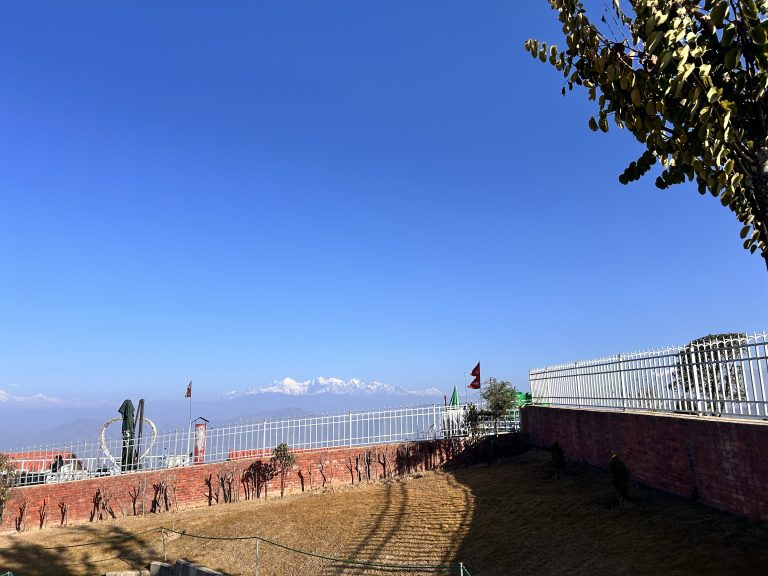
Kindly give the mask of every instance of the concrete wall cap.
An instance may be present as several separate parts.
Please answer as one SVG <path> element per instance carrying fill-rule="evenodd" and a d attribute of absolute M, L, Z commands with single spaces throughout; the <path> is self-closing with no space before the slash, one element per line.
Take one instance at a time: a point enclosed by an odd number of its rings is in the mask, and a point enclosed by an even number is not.
<path fill-rule="evenodd" d="M 149 576 L 174 576 L 174 569 L 173 565 L 163 562 L 154 561 L 150 563 Z"/>

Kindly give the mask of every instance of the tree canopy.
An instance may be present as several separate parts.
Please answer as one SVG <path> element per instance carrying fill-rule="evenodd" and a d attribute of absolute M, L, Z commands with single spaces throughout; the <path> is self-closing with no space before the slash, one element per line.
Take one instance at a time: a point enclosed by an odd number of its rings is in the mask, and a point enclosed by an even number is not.
<path fill-rule="evenodd" d="M 272 450 L 272 455 L 270 459 L 271 464 L 280 476 L 281 498 L 284 494 L 285 480 L 288 472 L 295 463 L 296 461 L 295 455 L 293 454 L 285 443 L 281 443 Z"/>
<path fill-rule="evenodd" d="M 506 417 L 508 413 L 517 403 L 517 391 L 509 382 L 490 377 L 484 384 L 481 396 L 485 401 L 485 411 L 493 421 L 495 433 L 498 434 L 498 421 Z"/>
<path fill-rule="evenodd" d="M 700 194 L 710 193 L 731 210 L 742 225 L 740 233 L 745 250 L 762 253 L 768 267 L 768 131 L 765 94 L 768 84 L 768 0 L 630 0 L 627 11 L 619 0 L 606 7 L 598 25 L 591 21 L 579 0 L 547 0 L 558 14 L 565 37 L 566 50 L 531 38 L 524 46 L 532 56 L 552 65 L 564 75 L 563 95 L 575 85 L 583 86 L 599 106 L 596 115 L 588 119 L 591 130 L 608 132 L 610 122 L 631 132 L 647 149 L 618 176 L 622 185 L 640 179 L 658 160 L 662 169 L 655 186 L 663 189 L 688 181 L 696 181 Z"/>
<path fill-rule="evenodd" d="M 694 340 L 687 344 L 678 355 L 674 381 L 668 387 L 672 389 L 681 387 L 689 398 L 697 398 L 701 400 L 680 401 L 677 409 L 693 412 L 698 411 L 700 403 L 706 413 L 720 414 L 726 409 L 726 399 L 747 400 L 747 395 L 745 378 L 742 362 L 745 357 L 745 350 L 741 345 L 747 341 L 746 333 L 725 333 L 721 334 L 711 334 Z"/>

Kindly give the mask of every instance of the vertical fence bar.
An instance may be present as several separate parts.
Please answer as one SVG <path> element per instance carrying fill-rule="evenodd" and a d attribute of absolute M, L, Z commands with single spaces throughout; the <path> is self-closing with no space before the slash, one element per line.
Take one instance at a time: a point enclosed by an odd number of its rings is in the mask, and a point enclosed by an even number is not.
<path fill-rule="evenodd" d="M 760 383 L 761 396 L 763 403 L 763 410 L 761 415 L 764 417 L 768 416 L 768 406 L 766 392 L 765 379 L 763 375 L 763 369 L 760 362 L 759 355 L 759 348 L 756 340 L 756 346 L 755 351 L 757 359 L 758 379 Z M 768 356 L 768 346 L 766 346 L 766 339 L 764 333 L 763 338 L 763 365 L 768 367 L 768 360 L 764 358 Z M 768 371 L 766 371 L 766 375 L 768 376 Z"/>
<path fill-rule="evenodd" d="M 267 433 L 267 420 L 265 419 L 263 423 L 262 445 L 262 447 L 261 456 L 264 457 L 266 453 Z"/>
<path fill-rule="evenodd" d="M 622 410 L 626 412 L 627 406 L 627 395 L 625 375 L 624 369 L 622 361 L 622 355 L 620 354 L 618 355 L 619 375 L 621 391 Z"/>

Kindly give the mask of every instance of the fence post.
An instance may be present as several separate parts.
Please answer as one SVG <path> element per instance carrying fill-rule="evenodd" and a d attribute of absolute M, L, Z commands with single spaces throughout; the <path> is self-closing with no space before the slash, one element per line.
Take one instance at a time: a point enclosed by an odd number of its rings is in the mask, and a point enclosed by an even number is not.
<path fill-rule="evenodd" d="M 459 570 L 460 568 L 459 576 L 464 576 L 464 569 L 463 562 L 459 562 Z"/>
<path fill-rule="evenodd" d="M 260 541 L 258 537 L 256 540 L 256 555 L 255 572 L 255 576 L 259 576 L 260 568 Z"/>
<path fill-rule="evenodd" d="M 262 446 L 262 453 L 261 455 L 263 458 L 266 452 L 266 447 L 267 425 L 267 421 L 265 418 L 264 423 L 263 431 Z"/>
<path fill-rule="evenodd" d="M 698 374 L 698 367 L 704 365 L 699 362 L 699 357 L 695 354 L 696 350 L 696 345 L 691 346 L 692 367 L 694 379 L 694 390 L 696 398 L 697 415 L 701 415 L 706 407 L 706 403 L 700 399 L 704 397 L 700 393 Z"/>
<path fill-rule="evenodd" d="M 351 449 L 352 445 L 352 412 L 349 412 L 349 446 Z"/>
<path fill-rule="evenodd" d="M 619 369 L 621 389 L 622 406 L 622 410 L 626 411 L 627 406 L 626 397 L 626 386 L 625 377 L 622 360 L 622 355 L 618 354 Z"/>
<path fill-rule="evenodd" d="M 579 363 L 575 361 L 574 366 L 577 388 L 577 404 L 580 409 L 582 401 L 581 390 L 581 382 L 579 372 Z"/>

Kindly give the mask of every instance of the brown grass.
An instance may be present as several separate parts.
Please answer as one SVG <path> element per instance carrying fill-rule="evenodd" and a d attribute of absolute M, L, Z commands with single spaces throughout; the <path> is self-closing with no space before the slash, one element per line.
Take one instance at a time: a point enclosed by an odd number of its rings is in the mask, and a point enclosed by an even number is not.
<path fill-rule="evenodd" d="M 618 506 L 606 472 L 574 465 L 560 480 L 555 477 L 547 452 L 532 451 L 499 463 L 372 484 L 267 501 L 251 501 L 156 516 L 128 517 L 115 521 L 0 536 L 0 572 L 10 570 L 19 576 L 29 574 L 71 576 L 144 566 L 151 560 L 163 560 L 163 538 L 157 531 L 141 532 L 162 526 L 197 534 L 217 536 L 258 535 L 292 546 L 331 556 L 384 563 L 396 562 L 445 564 L 462 560 L 473 576 L 516 574 L 649 574 L 759 574 L 768 566 L 768 525 L 735 518 L 691 502 L 635 487 L 632 501 Z M 186 558 L 233 575 L 254 574 L 256 552 L 254 540 L 218 541 L 166 535 L 165 546 L 169 559 Z M 303 574 L 388 574 L 381 571 L 364 570 L 306 557 L 262 543 L 260 547 L 261 576 Z M 109 536 L 127 536 L 131 538 L 90 546 L 52 550 L 43 549 L 102 539 Z"/>

